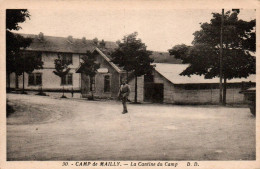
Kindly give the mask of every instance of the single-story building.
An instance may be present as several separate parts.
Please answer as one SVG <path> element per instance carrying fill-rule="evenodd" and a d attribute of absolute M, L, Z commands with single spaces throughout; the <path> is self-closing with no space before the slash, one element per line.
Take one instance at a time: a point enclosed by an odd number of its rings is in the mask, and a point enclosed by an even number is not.
<path fill-rule="evenodd" d="M 151 76 L 144 76 L 138 77 L 138 87 L 137 91 L 138 95 L 138 102 L 155 102 L 179 104 L 206 103 L 217 104 L 219 101 L 219 78 L 205 79 L 204 76 L 194 75 L 189 76 L 184 76 L 178 75 L 189 66 L 186 64 L 178 64 L 156 63 L 155 69 Z M 247 78 L 235 78 L 227 81 L 227 85 L 226 98 L 227 103 L 244 103 L 245 101 L 243 94 L 239 93 L 242 87 L 254 87 L 256 83 L 255 75 L 251 75 Z M 134 100 L 134 95 L 135 91 L 134 84 L 134 78 L 129 83 L 131 87 L 131 91 L 130 100 Z"/>

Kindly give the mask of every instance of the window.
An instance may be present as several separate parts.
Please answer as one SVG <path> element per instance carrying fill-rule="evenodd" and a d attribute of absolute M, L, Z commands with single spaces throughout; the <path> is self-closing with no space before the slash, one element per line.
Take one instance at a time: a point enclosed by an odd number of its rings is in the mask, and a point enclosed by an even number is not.
<path fill-rule="evenodd" d="M 72 84 L 73 80 L 73 76 L 72 73 L 68 73 L 67 75 L 61 78 L 61 85 L 72 85 L 73 83 Z"/>
<path fill-rule="evenodd" d="M 110 92 L 110 76 L 109 75 L 105 75 L 104 78 L 104 92 Z"/>
<path fill-rule="evenodd" d="M 73 64 L 72 61 L 72 54 L 70 53 L 63 53 L 62 52 L 61 57 L 62 62 L 66 63 L 67 65 L 72 64 Z"/>
<path fill-rule="evenodd" d="M 90 78 L 90 91 L 95 91 L 95 77 Z M 93 82 L 91 83 L 91 81 Z M 92 84 L 92 85 L 91 85 Z"/>
<path fill-rule="evenodd" d="M 31 73 L 30 75 L 29 73 L 28 85 L 34 85 L 34 86 L 38 85 L 42 85 L 42 74 L 40 73 Z"/>

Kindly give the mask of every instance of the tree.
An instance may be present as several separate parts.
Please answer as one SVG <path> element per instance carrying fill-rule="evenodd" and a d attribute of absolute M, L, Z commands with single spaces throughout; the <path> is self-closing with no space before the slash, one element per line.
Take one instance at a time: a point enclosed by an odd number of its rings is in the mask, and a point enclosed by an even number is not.
<path fill-rule="evenodd" d="M 130 72 L 134 75 L 135 79 L 135 100 L 133 101 L 137 102 L 137 77 L 140 76 L 151 73 L 152 69 L 153 71 L 153 66 L 150 64 L 154 61 L 149 56 L 153 53 L 150 51 L 148 51 L 146 45 L 142 43 L 141 39 L 137 39 L 138 32 L 135 32 L 131 34 L 126 36 L 121 40 L 124 42 L 117 41 L 118 45 L 118 49 L 117 47 L 114 52 L 111 54 L 112 60 L 115 64 L 117 64 L 124 69 L 127 73 L 127 81 L 128 79 L 128 72 Z"/>
<path fill-rule="evenodd" d="M 95 37 L 92 41 L 92 42 L 95 46 L 99 48 L 104 49 L 106 45 L 106 43 L 103 38 L 99 43 L 99 41 L 97 37 Z"/>
<path fill-rule="evenodd" d="M 16 76 L 16 88 L 18 88 L 18 76 L 21 75 L 19 70 L 16 70 L 20 68 L 17 66 L 21 60 L 21 49 L 24 49 L 29 46 L 31 42 L 31 38 L 25 38 L 20 35 L 12 33 L 11 31 L 14 30 L 20 30 L 21 28 L 18 24 L 24 22 L 27 18 L 31 18 L 28 10 L 24 9 L 7 9 L 6 12 L 6 66 L 7 84 L 9 89 L 10 87 L 10 74 L 14 72 L 15 72 Z"/>
<path fill-rule="evenodd" d="M 99 46 L 98 45 L 99 42 L 97 37 L 96 37 L 92 40 L 95 46 Z"/>
<path fill-rule="evenodd" d="M 106 44 L 106 42 L 102 39 L 100 43 L 99 42 L 99 47 L 103 49 L 105 48 Z"/>
<path fill-rule="evenodd" d="M 21 51 L 19 55 L 19 59 L 18 57 L 17 60 L 15 67 L 16 67 L 16 74 L 20 76 L 21 75 L 23 75 L 23 85 L 22 92 L 25 93 L 24 88 L 24 74 L 25 72 L 29 74 L 30 73 L 31 73 L 36 69 L 42 69 L 43 67 L 43 63 L 41 59 L 41 52 L 37 52 Z"/>
<path fill-rule="evenodd" d="M 67 64 L 66 60 L 62 60 L 60 56 L 60 54 L 58 54 L 58 59 L 55 59 L 54 63 L 55 65 L 55 71 L 53 71 L 53 73 L 61 78 L 61 83 L 63 87 L 63 94 L 61 98 L 66 98 L 66 96 L 64 94 L 64 84 L 62 80 L 62 78 L 63 80 L 68 73 L 69 73 L 70 69 Z"/>
<path fill-rule="evenodd" d="M 255 74 L 256 70 L 256 66 L 255 57 L 251 54 L 255 52 L 256 48 L 255 30 L 256 20 L 247 21 L 239 20 L 238 17 L 239 11 L 238 10 L 231 12 L 232 11 L 227 11 L 224 16 L 223 41 L 223 68 L 222 75 L 224 80 L 223 97 L 223 103 L 226 104 L 226 80 L 229 79 L 247 77 L 251 74 Z M 173 55 L 177 58 L 183 60 L 183 63 L 187 63 L 191 64 L 179 75 L 189 76 L 193 74 L 199 75 L 203 75 L 208 79 L 216 77 L 219 77 L 220 67 L 219 61 L 220 47 L 220 40 L 221 14 L 217 13 L 212 13 L 213 17 L 209 23 L 205 23 L 201 24 L 201 30 L 197 31 L 192 35 L 194 35 L 194 39 L 192 43 L 193 46 L 187 46 L 183 44 L 174 46 L 173 48 L 169 50 L 170 55 Z"/>
<path fill-rule="evenodd" d="M 96 63 L 96 56 L 95 54 L 90 52 L 91 51 L 87 51 L 85 56 L 82 58 L 83 62 L 81 62 L 81 73 L 82 73 L 89 77 L 90 81 L 90 84 L 91 98 L 89 99 L 94 100 L 94 93 L 93 95 L 94 90 L 93 86 L 94 82 L 94 78 L 97 72 L 97 68 L 98 69 L 100 68 L 100 64 L 98 63 Z"/>

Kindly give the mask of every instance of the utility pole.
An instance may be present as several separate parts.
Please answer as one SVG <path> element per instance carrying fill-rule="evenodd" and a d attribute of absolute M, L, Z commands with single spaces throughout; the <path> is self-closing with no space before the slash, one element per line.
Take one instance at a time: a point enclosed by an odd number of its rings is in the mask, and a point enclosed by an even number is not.
<path fill-rule="evenodd" d="M 222 84 L 223 66 L 223 62 L 222 64 L 223 60 L 223 30 L 224 14 L 224 9 L 222 9 L 221 24 L 220 39 L 220 55 L 219 59 L 220 67 L 220 76 L 219 91 L 220 89 L 219 94 L 219 103 L 222 104 L 223 100 L 223 94 L 222 96 L 223 92 L 222 94 L 223 89 Z"/>

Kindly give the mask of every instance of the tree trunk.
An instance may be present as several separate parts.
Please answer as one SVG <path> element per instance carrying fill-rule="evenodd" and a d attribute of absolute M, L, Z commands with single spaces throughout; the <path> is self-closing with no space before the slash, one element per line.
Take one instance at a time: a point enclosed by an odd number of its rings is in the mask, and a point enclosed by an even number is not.
<path fill-rule="evenodd" d="M 19 89 L 19 77 L 17 73 L 15 73 L 15 89 Z"/>
<path fill-rule="evenodd" d="M 135 103 L 137 103 L 137 76 L 135 76 Z"/>
<path fill-rule="evenodd" d="M 220 70 L 219 74 L 220 78 L 219 89 L 220 90 L 219 93 L 219 103 L 222 104 L 223 104 L 223 94 L 222 96 L 223 91 L 222 80 L 223 70 L 222 72 L 223 66 L 222 67 L 223 59 L 223 32 L 224 16 L 224 9 L 222 9 L 221 22 L 220 38 L 220 55 L 219 60 Z"/>
<path fill-rule="evenodd" d="M 90 77 L 90 84 L 91 88 L 90 86 L 91 92 L 91 100 L 94 100 L 93 87 L 93 77 Z"/>
<path fill-rule="evenodd" d="M 7 91 L 10 91 L 10 73 L 7 73 Z"/>
<path fill-rule="evenodd" d="M 40 89 L 39 94 L 43 95 L 41 94 L 43 94 L 42 85 L 41 85 L 39 89 Z"/>
<path fill-rule="evenodd" d="M 92 89 L 91 94 L 92 94 L 91 99 L 94 100 L 94 96 L 93 91 Z"/>
<path fill-rule="evenodd" d="M 24 71 L 23 74 L 23 86 L 22 93 L 24 93 Z"/>
<path fill-rule="evenodd" d="M 226 105 L 226 91 L 227 89 L 226 78 L 224 74 L 224 80 L 223 93 L 223 105 Z"/>
<path fill-rule="evenodd" d="M 64 83 L 63 86 L 63 93 L 62 97 L 64 97 Z"/>
<path fill-rule="evenodd" d="M 127 78 L 126 79 L 128 85 L 128 70 L 127 72 Z"/>

